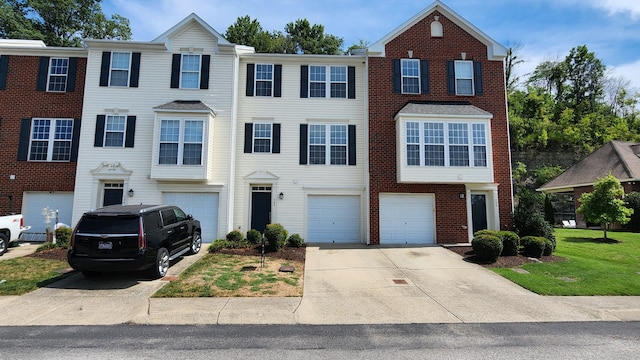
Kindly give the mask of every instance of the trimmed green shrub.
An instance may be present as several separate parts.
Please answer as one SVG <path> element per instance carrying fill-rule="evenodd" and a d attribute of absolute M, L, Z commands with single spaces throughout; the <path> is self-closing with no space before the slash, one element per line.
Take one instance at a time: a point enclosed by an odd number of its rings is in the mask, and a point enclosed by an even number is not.
<path fill-rule="evenodd" d="M 247 235 L 246 237 L 248 242 L 252 244 L 257 244 L 261 243 L 262 237 L 262 233 L 261 233 L 257 230 L 253 229 L 249 229 L 251 230 L 247 231 Z"/>
<path fill-rule="evenodd" d="M 485 234 L 474 237 L 471 244 L 475 254 L 478 259 L 484 261 L 495 262 L 503 250 L 503 246 L 502 242 L 499 237 Z"/>
<path fill-rule="evenodd" d="M 640 192 L 630 192 L 624 196 L 625 206 L 634 210 L 633 214 L 630 216 L 630 220 L 625 226 L 626 229 L 636 231 L 640 230 Z"/>
<path fill-rule="evenodd" d="M 69 227 L 63 226 L 55 230 L 56 244 L 59 247 L 65 248 L 69 248 L 71 235 L 73 230 Z"/>
<path fill-rule="evenodd" d="M 225 239 L 218 239 L 209 245 L 208 249 L 207 249 L 209 253 L 217 252 L 223 249 L 231 249 L 244 248 L 253 246 L 244 240 L 240 241 L 232 241 Z"/>
<path fill-rule="evenodd" d="M 240 231 L 236 230 L 231 230 L 226 236 L 226 240 L 233 242 L 241 242 L 244 240 L 244 236 Z"/>
<path fill-rule="evenodd" d="M 544 237 L 536 236 L 526 236 L 520 239 L 523 250 L 523 255 L 531 257 L 538 258 L 542 257 L 546 246 L 546 242 Z"/>
<path fill-rule="evenodd" d="M 288 233 L 281 224 L 276 223 L 274 224 L 268 224 L 265 230 L 264 234 L 266 238 L 268 243 L 267 248 L 272 251 L 276 251 L 284 247 L 288 234 Z"/>
<path fill-rule="evenodd" d="M 516 233 L 522 238 L 528 236 L 542 236 L 551 241 L 555 249 L 556 243 L 555 235 L 553 233 L 553 227 L 545 220 L 542 212 L 544 204 L 544 196 L 530 191 L 521 191 L 518 196 L 519 201 L 514 213 L 514 228 Z"/>
<path fill-rule="evenodd" d="M 518 235 L 514 232 L 508 231 L 498 231 L 498 235 L 501 240 L 503 245 L 503 249 L 501 255 L 502 256 L 514 256 L 518 255 L 519 250 L 520 246 L 520 239 Z"/>
<path fill-rule="evenodd" d="M 473 234 L 474 236 L 474 237 L 482 235 L 487 235 L 498 236 L 498 231 L 494 230 L 484 229 L 478 231 Z"/>
<path fill-rule="evenodd" d="M 545 247 L 543 252 L 543 256 L 549 256 L 553 253 L 555 249 L 553 243 L 549 240 L 545 238 L 543 238 L 545 242 Z"/>
<path fill-rule="evenodd" d="M 287 245 L 291 247 L 296 247 L 298 248 L 302 246 L 304 242 L 303 238 L 298 234 L 294 234 L 290 236 L 287 241 Z"/>

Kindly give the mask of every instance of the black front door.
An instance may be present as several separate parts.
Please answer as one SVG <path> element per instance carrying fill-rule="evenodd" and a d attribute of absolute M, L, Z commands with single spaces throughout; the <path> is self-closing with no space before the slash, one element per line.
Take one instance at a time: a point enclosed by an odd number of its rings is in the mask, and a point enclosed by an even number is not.
<path fill-rule="evenodd" d="M 119 184 L 105 184 L 104 188 L 103 205 L 104 206 L 114 205 L 118 205 L 122 204 L 123 200 L 123 184 Z"/>
<path fill-rule="evenodd" d="M 262 234 L 270 222 L 271 202 L 271 191 L 252 191 L 251 216 L 251 229 L 259 230 Z"/>
<path fill-rule="evenodd" d="M 487 229 L 487 216 L 486 199 L 486 195 L 482 194 L 472 194 L 471 197 L 472 217 L 473 233 L 478 232 L 476 231 Z"/>

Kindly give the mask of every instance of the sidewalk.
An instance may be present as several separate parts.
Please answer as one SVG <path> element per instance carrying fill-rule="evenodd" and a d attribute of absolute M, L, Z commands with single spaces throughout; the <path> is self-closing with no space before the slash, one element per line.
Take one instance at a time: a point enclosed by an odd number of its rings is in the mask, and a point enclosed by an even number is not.
<path fill-rule="evenodd" d="M 345 248 L 308 246 L 303 297 L 289 298 L 149 298 L 152 294 L 205 253 L 186 257 L 171 267 L 166 278 L 157 280 L 140 280 L 135 275 L 102 279 L 87 279 L 78 274 L 20 297 L 0 297 L 0 307 L 13 310 L 0 318 L 0 325 L 103 325 L 127 323 L 150 324 L 355 324 L 531 322 L 600 321 L 640 321 L 640 297 L 543 297 L 530 292 L 480 266 L 462 261 L 459 255 L 440 247 L 391 248 L 363 246 Z"/>

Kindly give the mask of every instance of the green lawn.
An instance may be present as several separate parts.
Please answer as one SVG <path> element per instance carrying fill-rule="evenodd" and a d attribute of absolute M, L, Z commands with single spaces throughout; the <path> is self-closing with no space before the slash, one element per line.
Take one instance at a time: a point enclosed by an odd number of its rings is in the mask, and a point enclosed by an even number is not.
<path fill-rule="evenodd" d="M 564 257 L 566 261 L 547 263 L 535 263 L 520 266 L 530 274 L 522 274 L 506 268 L 496 268 L 492 270 L 525 288 L 542 295 L 583 296 L 612 295 L 627 295 L 640 296 L 640 234 L 625 232 L 607 232 L 608 238 L 619 241 L 615 243 L 602 243 L 603 231 L 597 230 L 569 229 L 556 229 L 557 247 L 554 255 Z"/>
<path fill-rule="evenodd" d="M 69 267 L 68 263 L 63 261 L 26 257 L 20 257 L 3 261 L 0 261 L 0 296 L 9 295 L 21 295 L 45 286 L 72 274 L 72 273 L 60 271 Z"/>

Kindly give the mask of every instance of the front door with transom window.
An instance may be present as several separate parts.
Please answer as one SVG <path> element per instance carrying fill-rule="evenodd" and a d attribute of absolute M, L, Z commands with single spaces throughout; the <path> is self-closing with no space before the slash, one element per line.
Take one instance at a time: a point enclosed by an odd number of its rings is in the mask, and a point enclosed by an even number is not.
<path fill-rule="evenodd" d="M 124 183 L 104 183 L 103 202 L 103 206 L 115 205 L 119 205 L 123 203 L 123 195 Z"/>
<path fill-rule="evenodd" d="M 271 220 L 271 186 L 252 186 L 251 201 L 251 229 L 259 230 L 262 234 L 266 228 L 267 224 L 269 224 Z"/>
<path fill-rule="evenodd" d="M 487 229 L 488 225 L 487 216 L 487 202 L 485 194 L 471 194 L 471 203 L 472 217 L 473 233 L 478 232 L 476 231 Z"/>

